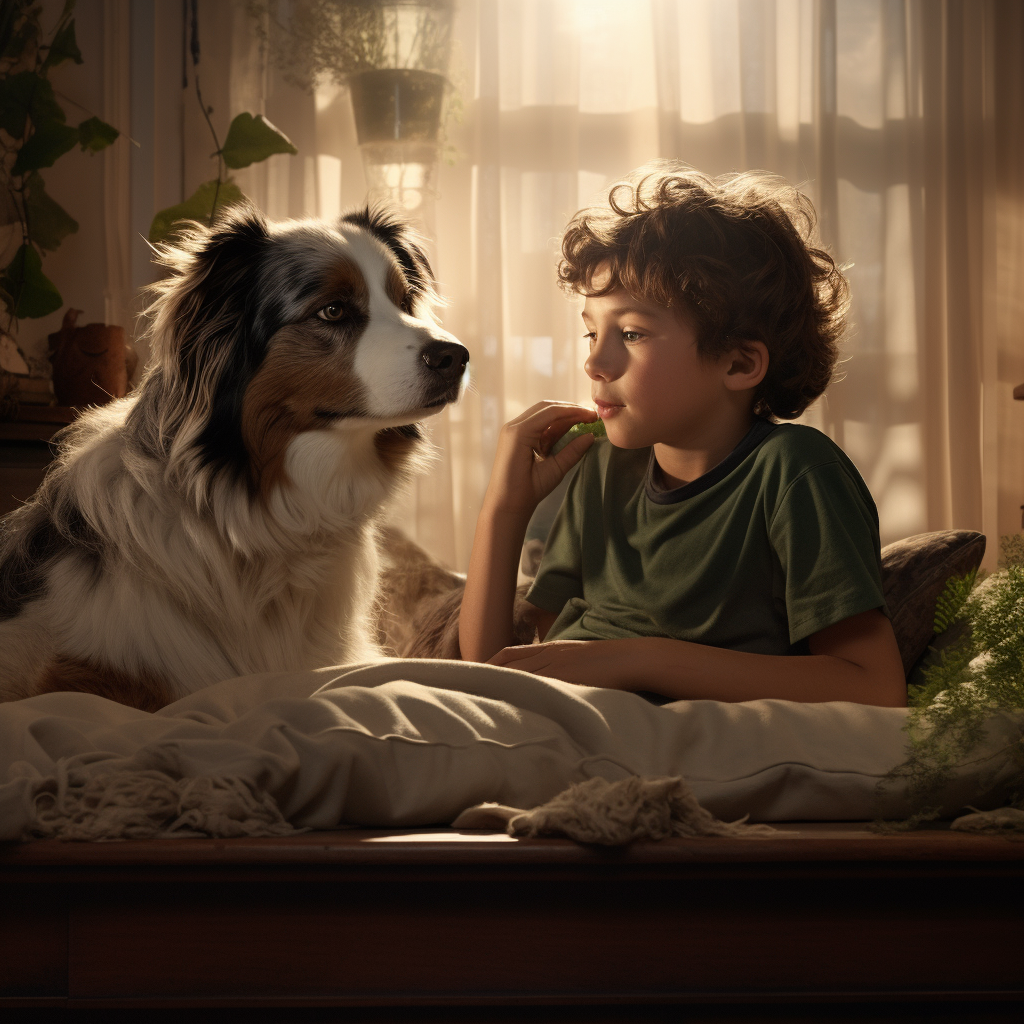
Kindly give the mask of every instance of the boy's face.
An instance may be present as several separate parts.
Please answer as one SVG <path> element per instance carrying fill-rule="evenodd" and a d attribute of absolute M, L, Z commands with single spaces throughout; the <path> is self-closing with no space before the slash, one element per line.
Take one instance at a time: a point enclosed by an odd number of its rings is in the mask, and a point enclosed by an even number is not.
<path fill-rule="evenodd" d="M 660 445 L 683 449 L 702 447 L 720 432 L 720 423 L 737 396 L 724 385 L 731 354 L 710 362 L 698 357 L 696 332 L 688 316 L 660 305 L 635 299 L 619 286 L 605 295 L 587 297 L 582 315 L 591 346 L 584 368 L 592 381 L 592 395 L 612 445 L 629 449 Z M 599 271 L 593 282 L 600 288 L 608 275 Z"/>

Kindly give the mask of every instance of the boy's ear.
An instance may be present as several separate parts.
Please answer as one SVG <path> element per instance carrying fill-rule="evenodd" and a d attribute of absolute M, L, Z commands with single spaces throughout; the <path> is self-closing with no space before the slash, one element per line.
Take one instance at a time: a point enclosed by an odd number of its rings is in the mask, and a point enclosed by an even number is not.
<path fill-rule="evenodd" d="M 726 389 L 740 391 L 755 388 L 763 380 L 769 365 L 769 354 L 765 342 L 755 340 L 742 342 L 727 355 L 725 360 L 726 370 L 724 381 Z"/>

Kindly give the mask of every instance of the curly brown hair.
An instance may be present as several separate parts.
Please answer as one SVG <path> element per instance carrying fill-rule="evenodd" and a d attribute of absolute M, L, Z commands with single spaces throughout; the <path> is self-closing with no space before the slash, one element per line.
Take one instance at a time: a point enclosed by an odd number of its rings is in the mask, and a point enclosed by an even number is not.
<path fill-rule="evenodd" d="M 764 341 L 769 353 L 769 369 L 754 393 L 754 413 L 778 419 L 796 419 L 831 383 L 849 303 L 847 281 L 827 251 L 813 243 L 815 212 L 809 199 L 784 179 L 763 171 L 727 174 L 713 179 L 683 164 L 646 165 L 609 189 L 607 205 L 581 210 L 570 222 L 563 235 L 558 277 L 565 290 L 586 295 L 604 295 L 620 286 L 636 298 L 683 310 L 693 320 L 700 357 L 713 360 L 747 339 Z M 601 267 L 610 269 L 610 279 L 597 290 L 592 281 Z"/>

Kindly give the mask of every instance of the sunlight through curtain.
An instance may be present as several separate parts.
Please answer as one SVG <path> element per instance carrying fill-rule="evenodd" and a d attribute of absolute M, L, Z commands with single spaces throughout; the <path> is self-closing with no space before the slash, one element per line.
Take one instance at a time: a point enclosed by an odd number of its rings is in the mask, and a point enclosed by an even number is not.
<path fill-rule="evenodd" d="M 578 307 L 555 288 L 556 241 L 567 219 L 631 168 L 657 157 L 680 158 L 709 173 L 764 167 L 802 185 L 818 209 L 821 237 L 848 272 L 853 294 L 852 328 L 845 344 L 843 377 L 802 417 L 838 442 L 858 465 L 878 503 L 883 544 L 915 532 L 956 527 L 982 530 L 989 536 L 988 564 L 995 566 L 998 536 L 1018 531 L 1024 492 L 1024 403 L 1013 403 L 1011 389 L 1024 380 L 1021 295 L 1024 271 L 1024 8 L 1013 0 L 466 0 L 457 6 L 455 80 L 462 117 L 447 128 L 454 161 L 441 167 L 433 211 L 431 252 L 448 306 L 443 321 L 470 348 L 473 385 L 462 404 L 430 422 L 440 455 L 434 470 L 405 497 L 398 520 L 436 556 L 464 571 L 500 424 L 543 397 L 590 401 Z M 335 214 L 364 200 L 365 185 L 347 95 L 339 85 L 323 85 L 311 97 L 283 83 L 268 65 L 243 8 L 218 14 L 231 55 L 226 99 L 232 110 L 263 111 L 297 143 L 299 157 L 280 156 L 238 174 L 239 184 L 273 217 Z"/>

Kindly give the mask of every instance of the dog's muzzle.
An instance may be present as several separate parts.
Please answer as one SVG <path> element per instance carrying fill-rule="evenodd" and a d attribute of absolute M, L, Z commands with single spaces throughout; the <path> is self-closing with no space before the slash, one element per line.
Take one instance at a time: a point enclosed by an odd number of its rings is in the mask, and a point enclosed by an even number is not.
<path fill-rule="evenodd" d="M 421 357 L 427 369 L 429 377 L 427 407 L 438 407 L 457 400 L 460 394 L 463 379 L 469 360 L 469 352 L 459 343 L 435 340 L 428 343 L 421 352 Z"/>
<path fill-rule="evenodd" d="M 460 382 L 469 361 L 469 354 L 467 349 L 458 343 L 439 341 L 432 341 L 426 345 L 422 351 L 421 356 L 428 369 L 442 378 L 447 385 Z"/>

